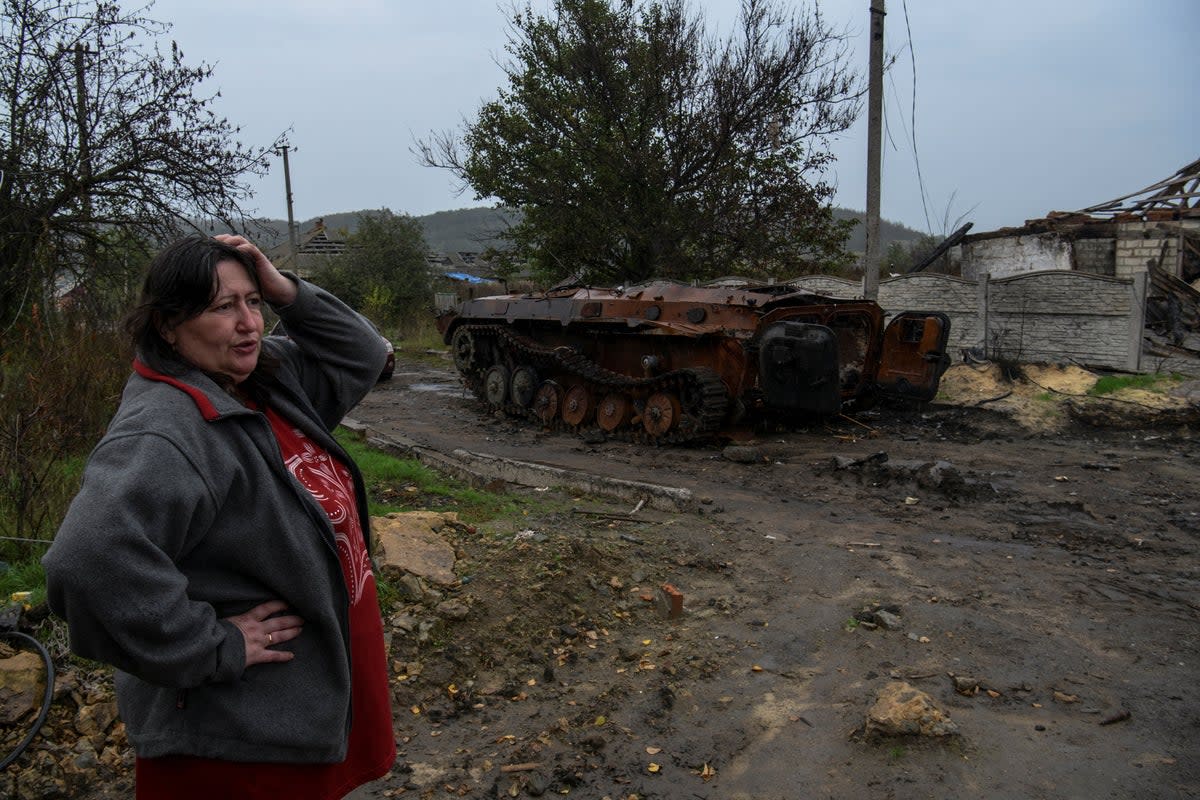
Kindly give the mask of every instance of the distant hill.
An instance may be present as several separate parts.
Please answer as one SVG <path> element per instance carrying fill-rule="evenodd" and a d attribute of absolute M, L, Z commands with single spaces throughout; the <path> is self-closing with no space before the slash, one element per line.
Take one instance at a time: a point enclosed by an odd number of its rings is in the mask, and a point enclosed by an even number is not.
<path fill-rule="evenodd" d="M 865 212 L 857 211 L 840 207 L 834 207 L 833 212 L 835 219 L 856 219 L 859 223 L 853 230 L 846 246 L 849 251 L 861 252 L 865 250 Z M 887 248 L 893 241 L 911 241 L 922 237 L 922 232 L 908 227 L 902 224 L 880 219 L 880 228 L 881 252 Z"/>
<path fill-rule="evenodd" d="M 491 246 L 502 245 L 499 235 L 506 227 L 519 219 L 519 212 L 503 209 L 480 207 L 437 212 L 417 218 L 425 228 L 425 238 L 430 250 L 441 252 L 480 252 Z M 299 222 L 300 233 L 310 230 L 322 219 L 331 236 L 343 231 L 350 234 L 356 230 L 358 216 L 371 210 L 333 213 Z M 885 249 L 891 242 L 915 240 L 921 236 L 921 232 L 887 220 L 881 220 L 881 245 Z M 835 206 L 834 215 L 836 219 L 857 219 L 861 223 L 855 227 L 846 247 L 853 252 L 865 250 L 865 229 L 862 223 L 864 213 Z M 268 247 L 283 242 L 287 234 L 286 220 L 260 220 L 261 231 L 257 234 Z"/>
<path fill-rule="evenodd" d="M 438 212 L 417 218 L 424 227 L 426 242 L 430 250 L 440 252 L 481 252 L 488 247 L 502 244 L 497 235 L 507 226 L 519 218 L 519 213 L 493 208 L 471 208 Z M 359 215 L 368 214 L 373 210 L 332 213 L 298 222 L 298 229 L 301 234 L 314 228 L 322 220 L 329 235 L 335 237 L 340 233 L 349 234 L 357 229 Z M 257 221 L 258 229 L 254 233 L 267 248 L 284 242 L 287 236 L 287 220 L 262 219 Z"/>

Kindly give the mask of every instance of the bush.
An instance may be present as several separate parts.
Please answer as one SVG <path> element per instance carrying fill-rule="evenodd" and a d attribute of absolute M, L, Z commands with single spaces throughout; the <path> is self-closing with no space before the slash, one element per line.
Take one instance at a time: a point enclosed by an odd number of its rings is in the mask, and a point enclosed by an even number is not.
<path fill-rule="evenodd" d="M 38 557 L 56 530 L 77 488 L 86 456 L 102 434 L 117 405 L 121 388 L 129 371 L 129 358 L 115 323 L 78 315 L 49 318 L 36 310 L 28 318 L 12 325 L 0 345 L 0 538 L 0 559 L 16 562 Z"/>

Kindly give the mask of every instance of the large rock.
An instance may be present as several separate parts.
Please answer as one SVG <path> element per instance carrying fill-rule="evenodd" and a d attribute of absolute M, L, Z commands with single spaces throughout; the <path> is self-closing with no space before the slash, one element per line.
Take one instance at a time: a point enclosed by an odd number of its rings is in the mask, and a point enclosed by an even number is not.
<path fill-rule="evenodd" d="M 372 518 L 372 530 L 378 544 L 376 555 L 381 571 L 390 577 L 398 579 L 407 574 L 415 575 L 433 584 L 450 587 L 459 581 L 454 571 L 455 550 L 440 532 L 445 528 L 457 524 L 457 515 L 452 512 L 445 513 L 422 511 L 394 514 Z"/>
<path fill-rule="evenodd" d="M 15 655 L 0 660 L 0 725 L 11 725 L 39 707 L 44 695 L 45 677 L 45 667 L 40 656 L 30 652 L 20 652 Z"/>
<path fill-rule="evenodd" d="M 906 735 L 917 735 L 939 737 L 958 734 L 958 729 L 946 713 L 937 708 L 930 696 L 906 682 L 896 681 L 889 683 L 878 692 L 874 703 L 868 711 L 865 732 L 869 735 L 889 736 Z"/>
<path fill-rule="evenodd" d="M 107 732 L 110 726 L 118 719 L 118 708 L 115 699 L 83 706 L 78 710 L 75 720 L 75 727 L 78 733 L 85 737 L 90 737 Z"/>

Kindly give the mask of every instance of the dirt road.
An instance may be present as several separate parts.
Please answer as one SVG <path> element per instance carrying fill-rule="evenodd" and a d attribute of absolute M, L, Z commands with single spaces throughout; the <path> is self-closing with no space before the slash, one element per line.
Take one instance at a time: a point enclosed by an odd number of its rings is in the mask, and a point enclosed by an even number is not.
<path fill-rule="evenodd" d="M 523 520 L 518 529 L 457 533 L 462 586 L 398 616 L 392 638 L 402 767 L 357 796 L 650 798 L 1179 798 L 1200 796 L 1200 590 L 1200 507 L 1194 430 L 1183 428 L 1030 434 L 1003 416 L 979 409 L 943 408 L 875 416 L 740 442 L 743 449 L 644 447 L 541 432 L 488 416 L 458 389 L 450 369 L 401 364 L 393 381 L 376 389 L 353 415 L 379 435 L 402 437 L 441 452 L 462 449 L 691 490 L 692 507 L 675 512 L 644 508 L 629 521 L 591 514 L 556 514 Z M 957 737 L 865 738 L 859 730 L 879 688 L 900 679 L 928 693 L 958 727 Z M 683 617 L 669 621 L 654 601 L 662 583 L 673 583 L 685 597 Z M 627 512 L 630 504 L 611 500 L 610 511 Z"/>

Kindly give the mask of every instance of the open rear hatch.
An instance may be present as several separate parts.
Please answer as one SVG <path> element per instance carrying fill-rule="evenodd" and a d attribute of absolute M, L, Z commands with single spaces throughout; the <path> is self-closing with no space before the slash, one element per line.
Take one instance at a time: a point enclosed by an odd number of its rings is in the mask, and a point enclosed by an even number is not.
<path fill-rule="evenodd" d="M 946 349 L 950 327 L 949 317 L 942 312 L 916 312 L 908 311 L 897 315 L 885 328 L 876 383 L 881 393 L 888 396 L 928 401 L 936 395 L 940 378 L 950 362 Z"/>

